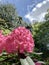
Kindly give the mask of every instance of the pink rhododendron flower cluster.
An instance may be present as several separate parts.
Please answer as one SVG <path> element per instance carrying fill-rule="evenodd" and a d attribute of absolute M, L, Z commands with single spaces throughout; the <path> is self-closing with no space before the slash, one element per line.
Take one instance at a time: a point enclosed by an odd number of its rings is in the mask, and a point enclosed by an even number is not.
<path fill-rule="evenodd" d="M 5 38 L 2 34 L 2 30 L 0 30 L 0 53 L 3 51 L 5 43 L 3 42 L 5 42 Z"/>
<path fill-rule="evenodd" d="M 12 31 L 11 34 L 8 35 L 5 37 L 3 35 L 0 35 L 0 37 L 1 39 L 0 40 L 2 40 L 0 41 L 0 46 L 1 46 L 1 48 L 0 51 L 2 51 L 3 48 L 5 49 L 6 52 L 8 53 L 15 53 L 15 52 L 24 53 L 24 52 L 32 52 L 34 48 L 34 41 L 32 37 L 32 35 L 31 32 L 27 29 L 25 27 L 19 27 Z M 1 38 L 1 36 L 3 37 L 3 39 Z M 5 38 L 5 41 L 4 38 Z M 4 39 L 4 42 L 3 42 Z M 2 46 L 2 45 L 4 45 Z M 3 46 L 5 46 L 3 47 Z M 3 43 L 2 42 L 3 42 Z"/>
<path fill-rule="evenodd" d="M 13 37 L 10 35 L 9 34 L 6 38 L 5 45 L 5 49 L 7 53 L 14 53 L 18 51 L 17 45 L 18 46 L 16 42 L 15 41 L 14 37 Z"/>

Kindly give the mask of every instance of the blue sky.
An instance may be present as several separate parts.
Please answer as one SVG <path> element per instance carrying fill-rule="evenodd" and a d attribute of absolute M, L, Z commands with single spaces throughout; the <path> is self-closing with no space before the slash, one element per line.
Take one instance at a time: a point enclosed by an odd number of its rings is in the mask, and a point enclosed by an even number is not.
<path fill-rule="evenodd" d="M 29 11 L 27 9 L 29 5 L 35 4 L 34 5 L 33 7 L 38 3 L 44 0 L 0 0 L 0 1 L 4 2 L 8 3 L 6 2 L 14 4 L 16 6 L 18 14 L 22 16 L 23 16 Z"/>
<path fill-rule="evenodd" d="M 38 3 L 45 1 L 46 0 L 0 0 L 0 2 L 4 3 L 2 2 L 7 3 L 7 2 L 10 3 L 14 4 L 17 10 L 18 14 L 18 15 L 22 16 L 25 21 L 28 21 L 26 20 L 31 21 L 26 17 L 24 16 L 27 15 L 32 12 L 32 9 L 35 8 Z"/>

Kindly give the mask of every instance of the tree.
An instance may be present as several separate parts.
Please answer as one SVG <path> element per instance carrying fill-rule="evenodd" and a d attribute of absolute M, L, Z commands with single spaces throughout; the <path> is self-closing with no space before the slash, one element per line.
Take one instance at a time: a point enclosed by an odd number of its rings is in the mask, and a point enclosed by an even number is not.
<path fill-rule="evenodd" d="M 43 55 L 44 58 L 49 56 L 48 52 L 49 54 L 48 50 L 49 52 L 49 21 L 46 21 L 42 23 L 38 23 L 34 24 L 33 29 L 34 33 L 33 31 L 35 42 L 35 47 L 39 49 L 38 50 L 39 52 L 43 52 L 44 56 Z"/>
<path fill-rule="evenodd" d="M 12 27 L 10 28 L 14 27 L 13 24 L 13 22 L 11 22 L 17 20 L 17 15 L 16 10 L 14 6 L 10 4 L 1 4 L 0 7 L 0 18 L 5 20 L 5 21 L 4 25 L 5 24 L 5 22 L 8 27 L 8 28 Z"/>
<path fill-rule="evenodd" d="M 4 4 L 0 5 L 0 18 L 5 19 L 5 20 L 10 22 L 10 21 L 14 20 L 17 15 L 16 10 L 14 6 L 10 4 L 5 4 L 3 5 Z"/>

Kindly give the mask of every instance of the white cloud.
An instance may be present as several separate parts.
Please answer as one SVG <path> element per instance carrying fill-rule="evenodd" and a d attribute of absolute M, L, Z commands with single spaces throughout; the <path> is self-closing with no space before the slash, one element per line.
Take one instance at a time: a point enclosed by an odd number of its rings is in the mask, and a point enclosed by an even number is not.
<path fill-rule="evenodd" d="M 36 11 L 36 7 L 35 9 L 34 7 L 32 11 Z"/>
<path fill-rule="evenodd" d="M 29 13 L 28 15 L 24 16 L 30 20 L 28 21 L 32 21 L 33 19 L 30 15 Z"/>
<path fill-rule="evenodd" d="M 39 21 L 43 21 L 46 13 L 48 12 L 44 12 L 40 14 L 38 18 L 39 19 L 41 20 Z"/>
<path fill-rule="evenodd" d="M 48 1 L 49 1 L 49 0 L 46 0 Z"/>
<path fill-rule="evenodd" d="M 48 12 L 44 12 L 39 15 L 35 17 L 33 17 L 29 14 L 24 17 L 27 18 L 28 18 L 31 23 L 33 20 L 42 21 L 44 20 L 45 14 Z"/>
<path fill-rule="evenodd" d="M 38 8 L 42 7 L 43 5 L 47 3 L 47 0 L 43 1 L 42 3 L 38 3 L 35 8 L 34 7 L 32 11 L 34 11 Z"/>
<path fill-rule="evenodd" d="M 47 12 L 47 10 L 49 7 L 49 0 L 45 0 L 42 2 L 37 4 L 32 10 L 32 11 L 25 15 L 25 18 L 30 19 L 28 20 L 32 22 L 33 20 L 42 21 L 44 20 L 44 17 Z"/>
<path fill-rule="evenodd" d="M 41 7 L 43 3 L 40 3 L 35 6 L 39 8 Z"/>
<path fill-rule="evenodd" d="M 46 4 L 47 1 L 43 1 L 43 4 Z"/>

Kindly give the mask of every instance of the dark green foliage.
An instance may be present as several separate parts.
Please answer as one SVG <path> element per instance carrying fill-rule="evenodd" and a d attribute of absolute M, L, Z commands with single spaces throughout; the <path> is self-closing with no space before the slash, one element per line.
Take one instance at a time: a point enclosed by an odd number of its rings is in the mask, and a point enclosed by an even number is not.
<path fill-rule="evenodd" d="M 35 24 L 34 23 L 34 27 L 33 30 L 35 34 L 34 35 L 35 43 L 35 47 L 38 48 L 37 52 L 43 52 L 42 58 L 43 56 L 45 58 L 49 56 L 49 45 L 48 47 L 49 43 L 49 21 L 44 21 L 46 22 L 41 23 L 43 24 L 39 23 Z M 39 26 L 38 24 L 39 24 L 41 25 Z"/>
<path fill-rule="evenodd" d="M 42 22 L 38 22 L 32 25 L 33 29 L 34 30 L 32 30 L 35 43 L 35 52 L 39 52 L 37 53 L 42 52 L 43 54 L 42 55 L 38 57 L 38 55 L 34 55 L 33 53 L 32 58 L 33 56 L 36 60 L 36 58 L 39 60 L 41 60 L 45 62 L 46 64 L 44 65 L 49 65 L 49 20 Z"/>
<path fill-rule="evenodd" d="M 1 56 L 0 54 L 0 65 L 4 65 L 2 64 L 7 65 L 13 65 L 11 64 L 19 65 L 20 61 L 19 63 L 18 55 L 14 54 L 5 54 L 5 52 L 3 52 Z"/>

